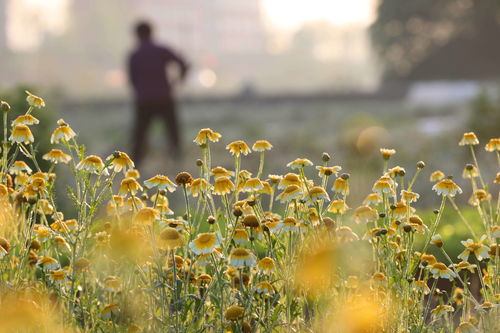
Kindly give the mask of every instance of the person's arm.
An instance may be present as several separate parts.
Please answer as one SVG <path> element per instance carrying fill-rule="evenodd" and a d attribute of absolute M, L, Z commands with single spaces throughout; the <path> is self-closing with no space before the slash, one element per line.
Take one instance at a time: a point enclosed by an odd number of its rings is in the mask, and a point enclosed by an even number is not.
<path fill-rule="evenodd" d="M 189 67 L 186 61 L 180 56 L 171 50 L 167 48 L 164 49 L 167 59 L 167 61 L 170 61 L 175 63 L 179 66 L 180 74 L 179 72 L 180 78 L 183 82 L 186 77 Z"/>
<path fill-rule="evenodd" d="M 129 81 L 134 89 L 135 88 L 137 87 L 137 71 L 135 68 L 134 62 L 133 55 L 129 55 L 127 63 L 127 68 Z"/>

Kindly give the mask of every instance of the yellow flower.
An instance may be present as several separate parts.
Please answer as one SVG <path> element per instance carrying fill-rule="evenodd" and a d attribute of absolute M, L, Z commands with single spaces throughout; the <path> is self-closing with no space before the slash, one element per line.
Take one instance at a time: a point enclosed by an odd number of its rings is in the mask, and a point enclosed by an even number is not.
<path fill-rule="evenodd" d="M 442 247 L 443 246 L 443 242 L 442 238 L 440 234 L 436 234 L 433 236 L 432 237 L 430 241 L 430 244 L 432 244 L 438 247 Z"/>
<path fill-rule="evenodd" d="M 228 320 L 233 321 L 237 321 L 243 318 L 244 314 L 244 308 L 236 305 L 232 305 L 226 310 L 225 315 L 225 319 Z"/>
<path fill-rule="evenodd" d="M 476 167 L 472 165 L 467 165 L 464 169 L 462 175 L 463 178 L 466 179 L 470 179 L 479 177 L 479 173 Z"/>
<path fill-rule="evenodd" d="M 101 311 L 100 314 L 104 319 L 109 319 L 113 313 L 114 314 L 117 313 L 119 310 L 117 303 L 112 303 L 110 304 L 106 304 Z"/>
<path fill-rule="evenodd" d="M 326 166 L 316 166 L 316 169 L 320 172 L 318 173 L 320 177 L 325 176 L 329 176 L 333 175 L 337 176 L 339 171 L 342 169 L 340 166 L 325 167 Z"/>
<path fill-rule="evenodd" d="M 161 232 L 159 238 L 159 248 L 163 249 L 164 250 L 172 250 L 184 246 L 185 242 L 185 240 L 182 236 L 179 231 L 173 228 L 169 227 L 168 227 Z"/>
<path fill-rule="evenodd" d="M 194 240 L 190 242 L 189 247 L 194 253 L 198 255 L 203 254 L 208 254 L 213 252 L 216 248 L 220 246 L 220 236 L 215 233 L 199 233 Z"/>
<path fill-rule="evenodd" d="M 206 129 L 201 129 L 196 137 L 193 141 L 199 145 L 203 145 L 207 143 L 209 141 L 214 142 L 218 142 L 221 137 L 221 134 L 214 131 L 209 128 L 204 128 Z"/>
<path fill-rule="evenodd" d="M 461 322 L 457 328 L 456 327 L 455 333 L 477 333 L 478 331 L 475 327 L 474 325 L 469 322 Z"/>
<path fill-rule="evenodd" d="M 497 174 L 494 180 L 494 183 L 500 184 L 500 172 L 498 173 Z"/>
<path fill-rule="evenodd" d="M 273 147 L 269 141 L 265 140 L 258 140 L 253 144 L 252 149 L 255 151 L 259 152 L 263 152 L 267 150 L 271 150 Z"/>
<path fill-rule="evenodd" d="M 471 273 L 475 273 L 474 272 L 477 267 L 475 264 L 471 264 L 467 262 L 463 261 L 459 262 L 461 263 L 455 264 L 454 265 L 455 269 L 459 272 L 463 270 L 467 270 L 471 272 Z"/>
<path fill-rule="evenodd" d="M 264 282 L 260 282 L 255 285 L 255 290 L 258 294 L 262 294 L 267 295 L 275 293 L 275 289 L 274 288 L 269 282 L 263 281 Z"/>
<path fill-rule="evenodd" d="M 24 114 L 26 115 L 21 115 L 15 119 L 12 123 L 12 126 L 21 125 L 26 125 L 30 126 L 31 125 L 35 125 L 39 124 L 39 120 L 30 114 Z"/>
<path fill-rule="evenodd" d="M 161 175 L 157 175 L 149 179 L 144 182 L 144 185 L 149 189 L 156 187 L 160 190 L 167 190 L 170 192 L 174 192 L 176 188 L 176 186 L 167 176 Z"/>
<path fill-rule="evenodd" d="M 248 232 L 244 229 L 240 228 L 236 228 L 233 235 L 233 240 L 237 245 L 241 245 L 247 242 L 249 238 Z"/>
<path fill-rule="evenodd" d="M 205 179 L 201 178 L 197 178 L 195 179 L 194 179 L 189 189 L 189 191 L 193 197 L 197 197 L 201 194 L 211 190 L 211 186 Z"/>
<path fill-rule="evenodd" d="M 328 212 L 335 213 L 339 213 L 341 214 L 348 210 L 349 208 L 345 202 L 344 200 L 333 200 L 328 207 Z"/>
<path fill-rule="evenodd" d="M 452 306 L 448 305 L 439 305 L 431 311 L 431 312 L 434 317 L 437 317 L 446 313 L 447 312 L 453 312 L 454 310 L 454 308 Z"/>
<path fill-rule="evenodd" d="M 32 173 L 32 169 L 23 161 L 15 161 L 9 170 L 10 173 L 16 175 L 23 173 L 31 174 Z"/>
<path fill-rule="evenodd" d="M 28 91 L 26 89 L 25 94 L 26 92 L 27 96 L 26 100 L 31 107 L 33 107 L 40 108 L 45 107 L 45 103 L 43 99 L 42 98 L 32 94 Z"/>
<path fill-rule="evenodd" d="M 468 261 L 469 256 L 473 253 L 480 262 L 482 260 L 490 257 L 488 253 L 490 249 L 489 247 L 483 244 L 483 243 L 486 238 L 485 234 L 479 241 L 480 242 L 476 243 L 471 239 L 466 240 L 468 241 L 462 241 L 460 242 L 464 245 L 465 249 L 458 257 L 458 258 L 463 260 L 464 261 Z"/>
<path fill-rule="evenodd" d="M 401 196 L 402 200 L 407 202 L 410 203 L 416 202 L 419 198 L 421 196 L 417 193 L 411 191 L 403 190 L 401 192 Z"/>
<path fill-rule="evenodd" d="M 67 281 L 67 274 L 65 270 L 64 269 L 60 269 L 58 270 L 54 270 L 49 272 L 49 278 L 55 283 L 62 283 Z"/>
<path fill-rule="evenodd" d="M 16 125 L 13 129 L 10 137 L 9 138 L 10 141 L 20 144 L 22 143 L 27 144 L 34 142 L 34 138 L 32 133 L 28 126 L 24 125 Z"/>
<path fill-rule="evenodd" d="M 430 176 L 430 182 L 436 182 L 441 180 L 445 178 L 445 174 L 441 171 L 439 170 L 435 170 Z"/>
<path fill-rule="evenodd" d="M 367 195 L 363 201 L 363 205 L 367 205 L 367 206 L 371 205 L 375 205 L 380 203 L 381 201 L 382 203 L 382 198 L 379 194 L 375 193 L 371 193 Z"/>
<path fill-rule="evenodd" d="M 430 265 L 431 266 L 436 263 L 437 263 L 437 260 L 434 255 L 428 254 L 422 254 L 420 260 L 421 260 L 421 264 L 420 267 L 422 268 L 426 267 Z M 426 266 L 423 265 L 426 264 Z"/>
<path fill-rule="evenodd" d="M 313 164 L 309 159 L 303 158 L 298 158 L 300 159 L 296 159 L 293 161 L 288 163 L 286 167 L 290 167 L 292 169 L 301 169 L 307 166 L 312 166 Z"/>
<path fill-rule="evenodd" d="M 337 227 L 336 233 L 337 239 L 342 243 L 354 241 L 359 240 L 359 236 L 355 233 L 352 230 L 352 229 L 346 226 L 342 226 L 338 228 Z"/>
<path fill-rule="evenodd" d="M 394 194 L 396 184 L 395 183 L 393 179 L 387 176 L 381 176 L 375 183 L 372 189 L 372 191 L 382 196 L 385 194 L 390 194 L 388 195 Z"/>
<path fill-rule="evenodd" d="M 141 224 L 148 224 L 148 225 L 152 223 L 157 219 L 159 215 L 159 211 L 155 209 L 149 207 L 146 207 L 142 208 L 136 213 L 134 217 L 134 221 Z"/>
<path fill-rule="evenodd" d="M 286 187 L 286 188 L 282 193 L 277 196 L 278 201 L 279 199 L 283 204 L 283 202 L 290 201 L 294 199 L 300 199 L 303 195 L 304 193 L 300 187 L 296 185 L 290 185 Z"/>
<path fill-rule="evenodd" d="M 387 174 L 391 177 L 395 177 L 400 176 L 405 174 L 405 169 L 399 166 L 397 166 L 388 170 Z"/>
<path fill-rule="evenodd" d="M 264 188 L 264 184 L 257 178 L 250 178 L 245 181 L 243 186 L 242 189 L 243 192 L 257 192 Z"/>
<path fill-rule="evenodd" d="M 469 145 L 478 145 L 479 143 L 479 141 L 476 135 L 472 132 L 467 132 L 469 133 L 464 133 L 462 138 L 459 143 L 460 146 Z"/>
<path fill-rule="evenodd" d="M 391 156 L 395 154 L 397 152 L 393 149 L 380 148 L 380 152 L 384 160 L 389 160 Z"/>
<path fill-rule="evenodd" d="M 417 232 L 422 233 L 426 232 L 424 231 L 429 231 L 428 227 L 424 224 L 423 220 L 417 215 L 414 215 L 409 217 L 408 222 L 412 228 L 414 228 Z"/>
<path fill-rule="evenodd" d="M 224 195 L 229 193 L 234 190 L 235 187 L 233 183 L 229 178 L 225 176 L 220 176 L 222 177 L 218 177 L 215 181 L 213 193 L 217 195 Z"/>
<path fill-rule="evenodd" d="M 325 189 L 319 186 L 315 186 L 309 190 L 309 193 L 308 193 L 312 201 L 318 201 L 323 200 L 330 201 L 330 199 Z"/>
<path fill-rule="evenodd" d="M 421 280 L 417 280 L 413 282 L 413 290 L 421 292 L 423 292 L 425 296 L 426 295 L 430 293 L 430 289 L 425 281 Z"/>
<path fill-rule="evenodd" d="M 450 179 L 443 179 L 432 187 L 433 190 L 437 192 L 438 195 L 453 197 L 458 193 L 460 194 L 462 193 L 462 189 L 455 183 Z"/>
<path fill-rule="evenodd" d="M 227 177 L 231 177 L 234 176 L 234 172 L 228 170 L 220 166 L 216 167 L 211 170 L 211 175 L 212 175 L 214 179 L 216 179 L 223 176 Z"/>
<path fill-rule="evenodd" d="M 90 155 L 78 163 L 76 167 L 77 169 L 82 170 L 89 171 L 87 172 L 97 174 L 101 172 L 106 175 L 108 174 L 106 170 L 104 168 L 105 166 L 101 158 L 95 155 Z"/>
<path fill-rule="evenodd" d="M 65 154 L 62 150 L 58 149 L 53 149 L 47 153 L 43 155 L 43 159 L 50 161 L 55 164 L 62 163 L 68 164 L 71 159 L 71 155 Z"/>
<path fill-rule="evenodd" d="M 256 191 L 260 194 L 262 194 L 273 195 L 274 191 L 270 184 L 266 181 L 263 181 L 262 183 L 263 187 L 258 191 Z"/>
<path fill-rule="evenodd" d="M 230 265 L 237 268 L 244 267 L 249 267 L 255 265 L 256 262 L 256 258 L 254 254 L 250 251 L 244 248 L 234 248 L 229 256 L 229 261 Z"/>
<path fill-rule="evenodd" d="M 332 187 L 332 190 L 337 193 L 345 195 L 348 195 L 349 193 L 349 188 L 348 181 L 345 179 L 341 177 L 340 177 L 336 179 Z"/>
<path fill-rule="evenodd" d="M 258 261 L 257 266 L 260 271 L 266 274 L 268 274 L 272 273 L 275 269 L 276 267 L 274 259 L 273 259 L 269 257 L 265 257 Z"/>
<path fill-rule="evenodd" d="M 459 305 L 463 304 L 464 298 L 464 289 L 457 287 L 456 287 L 453 294 L 453 301 L 458 305 Z"/>
<path fill-rule="evenodd" d="M 373 222 L 377 220 L 379 216 L 378 217 L 378 212 L 374 209 L 368 206 L 361 206 L 357 208 L 356 208 L 354 216 L 355 222 L 359 224 L 360 223 L 364 223 Z"/>
<path fill-rule="evenodd" d="M 50 141 L 52 144 L 56 144 L 60 142 L 60 141 L 67 142 L 76 136 L 76 133 L 72 130 L 70 126 L 64 122 L 65 121 L 61 119 L 57 122 L 59 126 L 59 127 L 55 129 L 51 136 Z"/>
<path fill-rule="evenodd" d="M 38 260 L 37 265 L 41 266 L 44 271 L 47 271 L 54 270 L 58 269 L 59 265 L 56 259 L 53 258 L 48 256 L 43 256 Z"/>
<path fill-rule="evenodd" d="M 268 177 L 269 182 L 274 185 L 279 183 L 283 178 L 282 176 L 278 175 L 269 174 Z"/>
<path fill-rule="evenodd" d="M 111 292 L 117 292 L 120 290 L 122 283 L 122 281 L 120 277 L 116 276 L 108 276 L 104 281 L 103 285 L 105 290 Z"/>
<path fill-rule="evenodd" d="M 240 140 L 232 142 L 226 146 L 226 149 L 229 150 L 232 155 L 239 156 L 242 154 L 247 155 L 252 152 L 251 151 L 247 144 L 243 141 Z"/>
<path fill-rule="evenodd" d="M 124 178 L 121 182 L 119 190 L 119 193 L 123 195 L 130 193 L 134 195 L 139 191 L 142 191 L 143 189 L 142 187 L 135 178 L 127 177 L 129 178 Z"/>
<path fill-rule="evenodd" d="M 485 149 L 486 151 L 493 152 L 495 151 L 500 152 L 500 138 L 493 138 L 489 140 L 490 141 L 486 144 Z"/>
<path fill-rule="evenodd" d="M 117 151 L 116 152 L 112 154 L 107 157 L 107 160 L 111 162 L 109 168 L 114 170 L 112 171 L 116 172 L 119 172 L 123 170 L 125 172 L 129 169 L 133 169 L 134 167 L 134 163 L 126 153 Z"/>
<path fill-rule="evenodd" d="M 126 177 L 131 177 L 137 179 L 141 178 L 140 177 L 140 174 L 138 170 L 136 169 L 128 169 L 126 173 Z"/>
<path fill-rule="evenodd" d="M 440 278 L 446 278 L 450 280 L 451 281 L 455 276 L 456 278 L 456 274 L 444 264 L 439 262 L 438 262 L 430 266 L 430 271 L 433 275 L 434 280 L 435 279 Z"/>
<path fill-rule="evenodd" d="M 279 180 L 278 189 L 284 189 L 288 186 L 290 185 L 294 185 L 301 186 L 302 184 L 298 174 L 293 173 L 289 173 L 287 174 Z M 271 179 L 271 174 L 270 177 Z"/>
<path fill-rule="evenodd" d="M 395 208 L 392 211 L 393 216 L 397 218 L 401 218 L 406 216 L 408 213 L 412 213 L 416 210 L 412 207 L 408 207 L 405 202 L 401 201 L 402 202 L 398 202 L 395 204 Z"/>

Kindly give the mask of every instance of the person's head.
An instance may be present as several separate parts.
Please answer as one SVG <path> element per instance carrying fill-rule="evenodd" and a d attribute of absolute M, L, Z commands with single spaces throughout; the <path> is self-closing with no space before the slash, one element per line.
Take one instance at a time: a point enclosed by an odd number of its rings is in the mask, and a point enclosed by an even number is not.
<path fill-rule="evenodd" d="M 145 21 L 140 21 L 142 22 L 137 23 L 135 28 L 135 32 L 138 39 L 141 40 L 150 40 L 152 35 L 152 27 L 150 23 Z"/>

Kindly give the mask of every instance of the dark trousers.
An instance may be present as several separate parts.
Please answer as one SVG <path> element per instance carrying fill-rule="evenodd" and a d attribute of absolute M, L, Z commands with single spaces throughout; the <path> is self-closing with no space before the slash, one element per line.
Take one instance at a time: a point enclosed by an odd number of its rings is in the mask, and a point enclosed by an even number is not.
<path fill-rule="evenodd" d="M 171 157 L 178 159 L 180 156 L 180 150 L 179 127 L 176 112 L 176 106 L 175 102 L 172 98 L 170 101 L 147 105 L 137 105 L 136 108 L 135 119 L 133 133 L 133 159 L 137 168 L 140 166 L 146 153 L 148 145 L 147 133 L 152 121 L 159 118 L 163 121 L 167 132 L 167 145 L 170 149 Z"/>

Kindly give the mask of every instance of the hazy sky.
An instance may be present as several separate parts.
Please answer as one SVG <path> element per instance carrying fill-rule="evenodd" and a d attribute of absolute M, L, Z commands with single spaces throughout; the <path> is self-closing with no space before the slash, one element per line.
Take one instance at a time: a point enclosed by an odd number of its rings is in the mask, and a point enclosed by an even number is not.
<path fill-rule="evenodd" d="M 270 29 L 276 32 L 291 33 L 305 22 L 324 20 L 339 25 L 344 25 L 356 23 L 368 24 L 373 20 L 375 0 L 260 0 L 262 5 L 262 11 L 266 25 Z M 37 46 L 45 32 L 56 34 L 62 32 L 66 23 L 66 6 L 70 0 L 8 0 L 10 11 L 8 26 L 8 38 L 10 47 L 17 50 L 28 50 Z"/>

